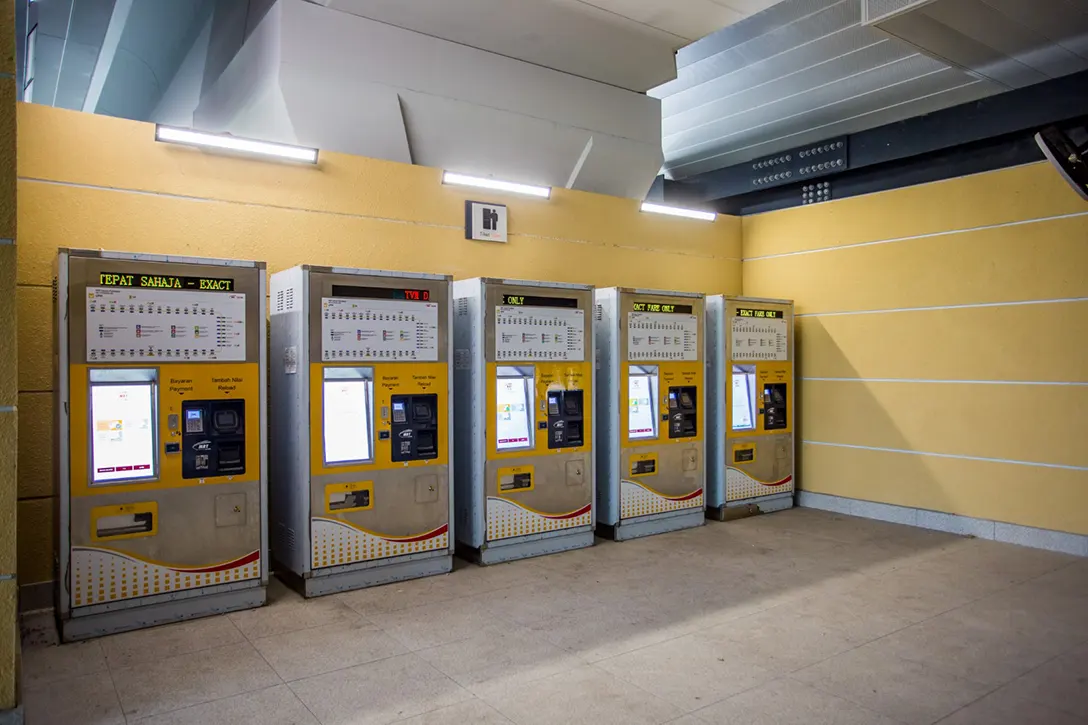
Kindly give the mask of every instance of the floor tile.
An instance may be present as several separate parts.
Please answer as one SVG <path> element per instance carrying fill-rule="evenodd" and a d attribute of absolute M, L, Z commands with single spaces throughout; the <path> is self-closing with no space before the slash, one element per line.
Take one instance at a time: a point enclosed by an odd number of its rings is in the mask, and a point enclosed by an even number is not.
<path fill-rule="evenodd" d="M 281 684 L 280 678 L 250 644 L 244 640 L 239 643 L 163 659 L 113 671 L 112 675 L 126 715 L 131 718 L 144 717 Z"/>
<path fill-rule="evenodd" d="M 891 719 L 844 699 L 787 678 L 774 681 L 698 710 L 694 715 L 708 725 L 899 725 Z"/>
<path fill-rule="evenodd" d="M 736 642 L 736 652 L 740 657 L 776 674 L 785 674 L 853 649 L 864 643 L 865 639 L 829 624 L 818 617 L 799 614 L 786 605 L 709 629 L 708 634 Z"/>
<path fill-rule="evenodd" d="M 26 722 L 30 725 L 70 725 L 75 722 L 84 725 L 125 725 L 125 719 L 109 673 L 103 671 L 92 674 L 69 678 L 54 686 L 24 691 L 24 709 Z"/>
<path fill-rule="evenodd" d="M 244 641 L 244 637 L 226 616 L 217 616 L 170 624 L 103 637 L 100 641 L 107 662 L 111 669 L 130 667 L 141 663 L 152 662 L 179 655 Z"/>
<path fill-rule="evenodd" d="M 288 681 L 295 680 L 358 665 L 408 652 L 406 647 L 383 632 L 373 624 L 359 618 L 352 622 L 322 626 L 253 640 L 252 644 L 283 680 Z"/>
<path fill-rule="evenodd" d="M 452 705 L 473 698 L 469 692 L 413 654 L 395 657 L 290 683 L 290 687 L 299 698 L 318 718 L 323 725 L 370 725 L 394 722 Z"/>
<path fill-rule="evenodd" d="M 413 607 L 445 601 L 451 598 L 436 582 L 437 577 L 424 577 L 351 591 L 320 598 L 334 601 L 344 604 L 365 617 L 369 617 L 374 614 L 395 612 Z"/>
<path fill-rule="evenodd" d="M 940 721 L 940 725 L 1082 725 L 1084 720 L 1051 708 L 1045 705 L 1017 697 L 1007 688 L 1003 688 L 966 706 Z"/>
<path fill-rule="evenodd" d="M 153 725 L 319 725 L 316 719 L 285 684 L 230 697 L 142 719 L 130 719 L 129 724 Z"/>
<path fill-rule="evenodd" d="M 996 686 L 1005 684 L 1067 650 L 1069 644 L 1053 638 L 1049 641 L 1021 633 L 1011 628 L 996 628 L 972 617 L 968 608 L 947 613 L 889 635 L 880 641 L 885 650 L 899 657 L 928 665 L 936 669 L 987 685 Z"/>
<path fill-rule="evenodd" d="M 532 625 L 544 617 L 572 611 L 588 609 L 600 603 L 586 590 L 586 586 L 575 587 L 565 580 L 561 582 L 541 582 L 505 589 L 480 596 L 478 600 L 479 604 L 494 616 L 517 625 Z"/>
<path fill-rule="evenodd" d="M 689 629 L 677 626 L 666 606 L 659 606 L 656 611 L 648 611 L 642 607 L 597 605 L 589 608 L 542 616 L 528 625 L 531 630 L 546 641 L 588 662 L 593 662 L 688 634 Z"/>
<path fill-rule="evenodd" d="M 591 665 L 587 665 L 573 670 L 530 683 L 501 695 L 485 696 L 485 700 L 503 714 L 520 725 L 553 725 L 560 723 L 575 725 L 656 725 L 674 720 L 683 714 L 681 710 Z"/>
<path fill-rule="evenodd" d="M 58 645 L 31 647 L 22 651 L 22 685 L 27 691 L 54 684 L 66 679 L 107 670 L 106 660 L 99 641 L 93 640 L 85 642 Z"/>
<path fill-rule="evenodd" d="M 251 640 L 319 626 L 346 623 L 358 620 L 361 615 L 347 606 L 343 601 L 332 597 L 324 597 L 307 600 L 275 579 L 270 583 L 268 592 L 269 602 L 265 606 L 233 613 L 228 616 L 243 635 Z"/>
<path fill-rule="evenodd" d="M 370 615 L 369 619 L 389 635 L 412 651 L 433 647 L 469 638 L 485 631 L 509 629 L 508 625 L 485 609 L 479 597 L 475 597 L 434 603 L 388 613 L 377 613 Z"/>
<path fill-rule="evenodd" d="M 505 631 L 489 631 L 457 642 L 418 651 L 418 656 L 477 695 L 510 687 L 520 687 L 527 683 L 581 666 L 584 662 L 574 655 L 551 644 L 526 629 Z"/>
<path fill-rule="evenodd" d="M 1075 716 L 1088 723 L 1088 643 L 1073 651 L 1050 661 L 1034 670 L 1020 677 L 1008 686 L 1008 690 L 1014 695 L 1040 703 Z"/>
<path fill-rule="evenodd" d="M 473 699 L 403 720 L 397 721 L 397 725 L 512 725 L 511 721 L 479 699 Z"/>
<path fill-rule="evenodd" d="M 773 673 L 741 657 L 736 644 L 724 638 L 714 638 L 699 634 L 692 634 L 597 662 L 596 667 L 659 697 L 685 711 L 693 711 L 773 679 Z"/>
<path fill-rule="evenodd" d="M 895 656 L 880 641 L 831 658 L 795 673 L 792 677 L 817 688 L 846 699 L 909 725 L 928 725 L 985 695 L 992 688 Z"/>

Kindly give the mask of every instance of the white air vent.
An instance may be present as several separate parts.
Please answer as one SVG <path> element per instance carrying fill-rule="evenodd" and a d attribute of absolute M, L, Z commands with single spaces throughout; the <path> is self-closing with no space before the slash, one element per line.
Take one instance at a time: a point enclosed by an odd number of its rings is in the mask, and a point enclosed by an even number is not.
<path fill-rule="evenodd" d="M 594 310 L 595 320 L 599 322 L 603 320 L 603 309 L 602 305 L 598 303 L 599 304 L 595 304 Z"/>
<path fill-rule="evenodd" d="M 468 298 L 461 298 L 456 301 L 456 315 L 459 317 L 466 317 L 469 313 L 469 303 Z"/>
<path fill-rule="evenodd" d="M 275 291 L 274 300 L 273 314 L 282 314 L 294 311 L 296 303 L 295 297 L 295 291 L 293 287 L 287 287 Z"/>

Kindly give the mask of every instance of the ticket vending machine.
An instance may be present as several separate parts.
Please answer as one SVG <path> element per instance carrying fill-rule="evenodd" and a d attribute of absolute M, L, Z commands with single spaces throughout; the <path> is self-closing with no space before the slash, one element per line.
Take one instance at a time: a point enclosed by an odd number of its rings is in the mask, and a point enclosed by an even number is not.
<path fill-rule="evenodd" d="M 267 580 L 265 322 L 265 268 L 264 263 L 63 249 L 57 259 L 55 291 L 55 382 L 58 585 L 56 607 L 62 639 L 69 641 L 264 604 Z"/>
<path fill-rule="evenodd" d="M 455 403 L 457 547 L 463 554 L 484 565 L 593 545 L 594 537 L 593 405 L 594 401 L 593 328 L 591 322 L 593 291 L 592 286 L 479 278 L 454 282 Z"/>
<path fill-rule="evenodd" d="M 600 373 L 597 385 L 597 510 L 598 532 L 620 541 L 704 524 L 705 357 L 704 298 L 702 294 L 619 288 L 597 289 L 595 319 L 597 358 Z"/>
<path fill-rule="evenodd" d="M 795 486 L 794 405 L 795 398 L 793 316 L 792 301 L 714 296 L 707 298 L 707 324 L 709 336 L 709 408 L 711 428 L 708 446 L 709 469 L 707 507 L 709 517 L 722 520 L 792 507 Z"/>
<path fill-rule="evenodd" d="M 450 476 L 452 459 L 450 341 L 451 277 L 304 265 L 274 274 L 271 283 L 271 319 L 272 469 L 271 473 L 272 551 L 278 572 L 308 597 L 451 571 L 452 561 Z"/>

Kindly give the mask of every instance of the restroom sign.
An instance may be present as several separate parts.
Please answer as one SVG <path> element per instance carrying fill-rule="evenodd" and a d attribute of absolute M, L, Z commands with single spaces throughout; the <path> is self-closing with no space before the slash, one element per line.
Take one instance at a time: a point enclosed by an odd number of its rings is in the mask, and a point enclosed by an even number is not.
<path fill-rule="evenodd" d="M 507 242 L 507 205 L 473 201 L 466 201 L 465 212 L 465 238 L 478 241 Z"/>

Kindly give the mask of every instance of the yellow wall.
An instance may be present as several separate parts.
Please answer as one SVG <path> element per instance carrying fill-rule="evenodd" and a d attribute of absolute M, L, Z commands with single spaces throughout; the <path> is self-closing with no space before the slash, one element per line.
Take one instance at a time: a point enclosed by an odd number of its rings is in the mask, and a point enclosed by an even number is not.
<path fill-rule="evenodd" d="M 19 568 L 23 584 L 52 578 L 50 287 L 52 262 L 60 246 L 267 260 L 271 273 L 301 263 L 444 273 L 457 277 L 496 276 L 736 294 L 740 291 L 740 221 L 722 216 L 714 224 L 641 213 L 635 200 L 557 189 L 549 201 L 441 185 L 441 170 L 323 152 L 320 169 L 205 154 L 191 149 L 154 143 L 152 125 L 31 105 L 19 105 L 19 215 L 22 233 L 18 257 L 20 463 L 19 482 Z M 472 242 L 464 240 L 464 199 L 504 200 L 509 206 L 509 245 Z"/>
<path fill-rule="evenodd" d="M 799 376 L 800 485 L 805 490 L 1088 535 L 1088 277 L 1088 208 L 1048 165 L 1033 165 L 743 218 L 743 293 L 796 299 Z"/>
<path fill-rule="evenodd" d="M 15 27 L 13 0 L 0 0 L 0 711 L 14 707 L 17 634 L 16 606 L 18 581 L 16 576 L 17 385 L 15 332 L 16 326 L 16 309 L 14 304 L 16 255 L 16 176 L 15 153 L 16 140 L 14 35 Z"/>

